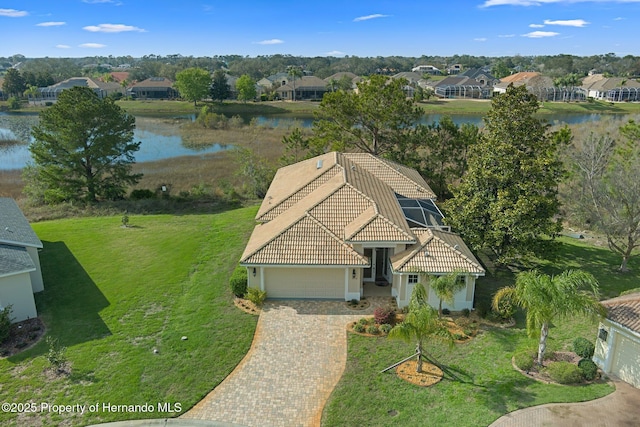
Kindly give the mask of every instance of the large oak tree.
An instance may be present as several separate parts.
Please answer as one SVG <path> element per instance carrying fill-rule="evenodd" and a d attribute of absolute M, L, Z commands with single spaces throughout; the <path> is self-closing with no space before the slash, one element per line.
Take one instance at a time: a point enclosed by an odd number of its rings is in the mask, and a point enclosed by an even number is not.
<path fill-rule="evenodd" d="M 495 254 L 498 263 L 504 263 L 526 254 L 539 254 L 548 249 L 549 238 L 554 236 L 562 229 L 559 217 L 558 185 L 565 172 L 557 154 L 559 142 L 549 130 L 549 126 L 534 116 L 538 108 L 538 101 L 524 86 L 518 87 L 509 86 L 505 94 L 497 95 L 492 101 L 492 107 L 485 118 L 485 129 L 478 143 L 471 146 L 468 155 L 468 170 L 461 183 L 454 191 L 454 198 L 447 203 L 446 210 L 448 223 L 466 239 L 476 250 L 487 248 Z"/>
<path fill-rule="evenodd" d="M 203 99 L 209 95 L 212 79 L 208 71 L 200 68 L 188 68 L 181 71 L 176 74 L 176 80 L 174 86 L 180 93 L 183 98 L 194 102 L 194 106 L 196 106 L 198 101 Z"/>
<path fill-rule="evenodd" d="M 31 193 L 39 192 L 38 196 L 43 200 L 49 201 L 115 199 L 123 196 L 127 186 L 137 183 L 142 175 L 132 173 L 131 168 L 135 161 L 134 154 L 139 148 L 141 142 L 133 142 L 133 133 L 135 126 L 135 117 L 125 112 L 109 98 L 101 99 L 88 87 L 75 87 L 63 91 L 53 106 L 41 112 L 39 124 L 32 129 L 33 141 L 29 148 L 35 163 L 25 174 Z"/>

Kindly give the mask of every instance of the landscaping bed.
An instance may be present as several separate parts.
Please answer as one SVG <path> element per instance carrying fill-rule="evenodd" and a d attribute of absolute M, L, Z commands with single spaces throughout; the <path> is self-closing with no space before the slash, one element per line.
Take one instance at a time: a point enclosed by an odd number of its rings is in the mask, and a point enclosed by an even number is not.
<path fill-rule="evenodd" d="M 0 344 L 0 357 L 10 357 L 18 353 L 28 349 L 37 343 L 42 337 L 46 330 L 44 325 L 40 318 L 32 318 L 11 325 L 9 336 L 7 339 Z"/>

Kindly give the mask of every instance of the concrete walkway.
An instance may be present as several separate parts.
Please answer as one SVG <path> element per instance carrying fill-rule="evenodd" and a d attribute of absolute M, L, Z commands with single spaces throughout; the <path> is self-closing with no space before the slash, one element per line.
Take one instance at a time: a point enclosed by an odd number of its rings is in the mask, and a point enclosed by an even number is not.
<path fill-rule="evenodd" d="M 324 405 L 342 375 L 346 365 L 347 351 L 346 323 L 373 313 L 375 306 L 389 304 L 390 298 L 369 298 L 371 306 L 364 311 L 349 310 L 342 301 L 267 301 L 260 316 L 251 348 L 243 360 L 225 380 L 191 410 L 180 418 L 220 421 L 248 426 L 279 426 L 294 427 L 319 426 Z"/>
<path fill-rule="evenodd" d="M 523 409 L 504 415 L 493 423 L 490 427 L 529 427 L 534 426 L 557 427 L 633 427 L 640 426 L 640 390 L 622 381 L 615 381 L 616 391 L 600 399 L 579 403 L 571 403 L 547 404 Z"/>

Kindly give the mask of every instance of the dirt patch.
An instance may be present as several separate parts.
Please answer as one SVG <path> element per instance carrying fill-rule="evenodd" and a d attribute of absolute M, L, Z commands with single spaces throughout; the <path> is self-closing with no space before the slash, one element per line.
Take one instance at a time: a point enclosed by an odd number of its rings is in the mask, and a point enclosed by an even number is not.
<path fill-rule="evenodd" d="M 0 357 L 9 357 L 30 348 L 38 342 L 46 332 L 46 329 L 42 321 L 38 318 L 33 318 L 20 322 L 16 323 L 11 326 L 10 335 L 0 346 Z"/>
<path fill-rule="evenodd" d="M 424 387 L 430 386 L 435 384 L 442 380 L 443 372 L 439 367 L 427 362 L 423 362 L 422 367 L 423 372 L 419 373 L 416 372 L 417 360 L 410 360 L 403 363 L 396 368 L 396 372 L 398 377 L 413 384 Z"/>
<path fill-rule="evenodd" d="M 357 311 L 366 309 L 370 307 L 370 304 L 368 300 L 364 299 L 360 299 L 360 300 L 345 301 L 345 305 L 348 309 Z"/>
<path fill-rule="evenodd" d="M 261 308 L 257 306 L 249 300 L 241 298 L 236 297 L 234 300 L 234 305 L 243 311 L 249 314 L 255 315 L 259 315 L 261 312 Z"/>

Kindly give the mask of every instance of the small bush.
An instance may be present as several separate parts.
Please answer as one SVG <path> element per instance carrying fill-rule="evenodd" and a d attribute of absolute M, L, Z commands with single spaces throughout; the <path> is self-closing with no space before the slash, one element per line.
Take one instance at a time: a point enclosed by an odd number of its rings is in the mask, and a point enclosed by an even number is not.
<path fill-rule="evenodd" d="M 53 102 L 51 101 L 46 101 L 45 104 L 45 106 L 52 106 L 53 104 Z"/>
<path fill-rule="evenodd" d="M 481 301 L 476 304 L 476 311 L 478 315 L 482 318 L 486 318 L 486 317 L 490 311 L 490 305 L 484 301 Z"/>
<path fill-rule="evenodd" d="M 152 199 L 156 197 L 156 193 L 148 189 L 136 189 L 131 192 L 130 197 L 131 200 L 135 200 Z"/>
<path fill-rule="evenodd" d="M 369 324 L 369 320 L 366 318 L 360 318 L 357 323 L 361 325 L 365 326 Z"/>
<path fill-rule="evenodd" d="M 379 330 L 378 326 L 374 325 L 369 325 L 366 329 L 367 333 L 370 334 L 375 335 L 379 334 Z"/>
<path fill-rule="evenodd" d="M 377 324 L 393 324 L 395 321 L 395 312 L 393 308 L 386 306 L 388 307 L 376 307 L 374 311 L 374 319 Z"/>
<path fill-rule="evenodd" d="M 579 362 L 577 366 L 581 371 L 583 376 L 586 380 L 590 381 L 596 378 L 598 368 L 596 364 L 592 360 L 587 358 L 582 358 Z"/>
<path fill-rule="evenodd" d="M 248 281 L 246 268 L 238 265 L 232 274 L 229 282 L 232 291 L 235 296 L 240 298 L 244 297 L 247 292 L 247 281 Z"/>
<path fill-rule="evenodd" d="M 467 318 L 470 316 L 470 310 L 468 308 L 464 308 L 461 312 L 462 315 Z"/>
<path fill-rule="evenodd" d="M 524 371 L 529 371 L 533 367 L 534 363 L 535 352 L 529 350 L 525 350 L 527 351 L 522 351 L 514 355 L 514 361 L 516 366 L 520 369 Z"/>
<path fill-rule="evenodd" d="M 381 332 L 387 335 L 392 328 L 391 324 L 387 324 L 389 323 L 385 324 L 381 324 L 379 329 L 380 329 Z"/>
<path fill-rule="evenodd" d="M 46 338 L 46 342 L 49 347 L 46 357 L 51 366 L 57 370 L 58 372 L 62 372 L 67 361 L 66 356 L 66 348 L 59 345 L 58 339 L 50 336 Z"/>
<path fill-rule="evenodd" d="M 551 362 L 545 370 L 554 381 L 561 384 L 575 384 L 581 382 L 583 377 L 582 371 L 578 366 L 569 362 L 561 361 L 559 362 Z"/>
<path fill-rule="evenodd" d="M 7 101 L 9 110 L 17 110 L 21 108 L 22 104 L 21 100 L 15 97 L 9 97 Z"/>
<path fill-rule="evenodd" d="M 366 330 L 366 326 L 365 325 L 360 323 L 356 323 L 353 328 L 355 332 L 362 333 Z"/>
<path fill-rule="evenodd" d="M 8 305 L 9 306 L 3 308 L 0 312 L 0 343 L 4 342 L 8 338 L 10 334 L 12 306 Z"/>
<path fill-rule="evenodd" d="M 257 288 L 248 288 L 247 295 L 246 294 L 247 299 L 254 303 L 258 307 L 262 306 L 263 303 L 267 296 L 267 293 Z"/>
<path fill-rule="evenodd" d="M 589 359 L 593 356 L 595 348 L 594 344 L 590 341 L 582 337 L 577 337 L 573 342 L 573 346 L 574 352 L 578 355 L 583 358 Z"/>
<path fill-rule="evenodd" d="M 449 315 L 451 313 L 449 309 L 445 308 L 442 309 L 442 314 L 445 315 Z"/>

